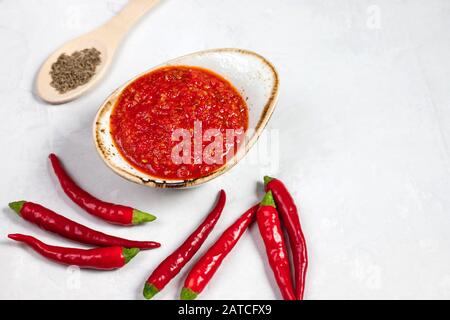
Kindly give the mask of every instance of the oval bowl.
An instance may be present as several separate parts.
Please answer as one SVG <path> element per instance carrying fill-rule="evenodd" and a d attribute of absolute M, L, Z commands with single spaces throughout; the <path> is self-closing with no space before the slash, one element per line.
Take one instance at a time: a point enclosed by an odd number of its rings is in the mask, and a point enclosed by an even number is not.
<path fill-rule="evenodd" d="M 250 149 L 255 143 L 268 122 L 274 110 L 277 101 L 279 88 L 279 78 L 275 67 L 267 60 L 259 54 L 246 50 L 231 48 L 223 48 L 197 52 L 174 59 L 157 66 L 137 76 L 126 83 L 112 93 L 101 106 L 95 118 L 93 129 L 93 133 L 96 149 L 107 166 L 122 177 L 130 181 L 152 187 L 167 188 L 183 188 L 195 186 L 205 183 L 223 174 L 232 168 Z M 208 175 L 199 178 L 187 180 L 171 180 L 154 177 L 138 170 L 129 164 L 121 155 L 115 145 L 110 132 L 110 116 L 115 105 L 123 90 L 136 79 L 156 69 L 166 66 L 177 66 L 177 65 L 201 67 L 214 71 L 232 83 L 246 101 L 249 113 L 249 123 L 245 141 L 236 154 L 219 169 Z"/>

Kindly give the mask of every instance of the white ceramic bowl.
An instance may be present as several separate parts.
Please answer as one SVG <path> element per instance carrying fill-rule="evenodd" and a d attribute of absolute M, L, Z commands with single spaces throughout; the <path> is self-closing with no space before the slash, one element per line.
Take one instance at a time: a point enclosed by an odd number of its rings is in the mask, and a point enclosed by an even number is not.
<path fill-rule="evenodd" d="M 153 187 L 168 188 L 185 188 L 205 183 L 228 171 L 244 156 L 257 140 L 272 115 L 277 101 L 279 85 L 278 73 L 273 65 L 263 57 L 251 51 L 231 48 L 225 48 L 202 51 L 183 56 L 169 61 L 147 71 L 130 80 L 112 93 L 101 106 L 95 118 L 93 131 L 96 147 L 101 157 L 112 170 L 121 176 L 131 181 Z M 144 173 L 131 166 L 121 155 L 114 144 L 110 131 L 110 116 L 118 98 L 123 90 L 136 79 L 147 73 L 164 66 L 175 66 L 173 65 L 196 66 L 211 70 L 221 75 L 233 84 L 247 102 L 249 113 L 249 129 L 246 134 L 246 142 L 235 155 L 218 170 L 208 175 L 199 178 L 188 180 L 164 180 Z"/>

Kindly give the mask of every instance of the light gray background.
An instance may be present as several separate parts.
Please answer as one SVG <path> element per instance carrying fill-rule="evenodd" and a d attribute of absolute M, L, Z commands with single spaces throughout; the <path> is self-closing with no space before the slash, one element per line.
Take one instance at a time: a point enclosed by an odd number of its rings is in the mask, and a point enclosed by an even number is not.
<path fill-rule="evenodd" d="M 241 47 L 257 51 L 273 61 L 281 74 L 282 90 L 278 106 L 268 128 L 278 130 L 281 142 L 271 159 L 279 168 L 269 172 L 282 178 L 293 192 L 302 210 L 301 218 L 309 245 L 310 262 L 306 299 L 450 298 L 450 161 L 449 157 L 450 121 L 450 2 L 445 0 L 340 0 L 276 0 L 166 0 L 144 19 L 127 38 L 110 73 L 96 90 L 75 102 L 61 106 L 49 106 L 34 98 L 32 91 L 33 80 L 40 63 L 62 43 L 99 25 L 115 14 L 126 2 L 122 0 L 0 0 L 0 165 L 1 171 L 0 198 L 2 218 L 0 225 L 0 298 L 113 299 L 141 299 L 142 284 L 153 268 L 189 234 L 211 207 L 218 190 L 223 187 L 228 193 L 228 203 L 221 220 L 203 248 L 202 253 L 233 220 L 261 196 L 257 183 L 268 169 L 262 164 L 241 163 L 227 174 L 202 187 L 190 190 L 156 190 L 126 182 L 105 167 L 95 151 L 91 135 L 92 120 L 99 106 L 111 91 L 133 76 L 167 59 L 198 50 L 217 47 Z M 31 251 L 6 239 L 7 233 L 20 232 L 34 235 L 52 244 L 77 245 L 42 231 L 17 217 L 7 207 L 8 202 L 21 199 L 36 201 L 90 226 L 122 236 L 160 240 L 165 246 L 159 250 L 141 253 L 125 268 L 112 272 L 75 271 L 46 261 Z M 201 296 L 205 299 L 271 299 L 280 297 L 266 263 L 263 249 L 256 227 L 245 235 Z M 130 204 L 157 214 L 160 219 L 153 224 L 133 229 L 110 226 L 82 212 L 63 195 L 55 181 L 46 158 L 49 152 L 58 152 L 72 174 L 89 190 L 107 200 Z M 157 298 L 176 299 L 187 268 Z"/>

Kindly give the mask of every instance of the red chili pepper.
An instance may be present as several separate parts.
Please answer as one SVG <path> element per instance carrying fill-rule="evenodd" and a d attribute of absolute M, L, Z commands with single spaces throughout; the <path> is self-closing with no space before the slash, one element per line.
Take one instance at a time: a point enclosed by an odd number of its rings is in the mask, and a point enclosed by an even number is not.
<path fill-rule="evenodd" d="M 114 224 L 125 225 L 135 225 L 155 220 L 157 218 L 152 215 L 130 207 L 106 202 L 98 199 L 79 187 L 71 178 L 63 168 L 58 158 L 55 154 L 50 154 L 49 157 L 54 171 L 58 179 L 63 190 L 70 199 L 86 211 L 91 214 L 104 220 Z"/>
<path fill-rule="evenodd" d="M 182 300 L 194 300 L 204 289 L 220 266 L 224 259 L 233 248 L 243 234 L 254 220 L 258 206 L 257 204 L 243 214 L 236 222 L 232 224 L 198 261 L 191 270 L 186 279 L 180 296 Z"/>
<path fill-rule="evenodd" d="M 140 250 L 137 248 L 130 248 L 114 247 L 98 248 L 86 250 L 82 249 L 61 247 L 48 245 L 33 237 L 21 234 L 11 234 L 7 236 L 13 240 L 25 243 L 41 255 L 60 264 L 80 266 L 78 267 L 83 268 L 106 270 L 110 270 L 120 268 L 130 261 Z"/>
<path fill-rule="evenodd" d="M 143 293 L 146 299 L 150 299 L 165 287 L 169 281 L 177 275 L 186 264 L 192 258 L 202 245 L 216 224 L 223 210 L 226 200 L 226 193 L 221 189 L 218 202 L 214 208 L 206 218 L 178 249 L 169 256 L 155 269 L 146 282 Z"/>
<path fill-rule="evenodd" d="M 299 301 L 303 299 L 308 261 L 306 241 L 300 223 L 298 211 L 294 201 L 288 190 L 280 180 L 265 176 L 264 179 L 266 191 L 271 190 L 282 220 L 287 230 L 291 248 L 295 273 L 296 293 L 296 297 Z"/>
<path fill-rule="evenodd" d="M 24 219 L 29 221 L 48 231 L 56 233 L 66 238 L 82 243 L 105 247 L 112 246 L 118 246 L 128 248 L 150 249 L 160 247 L 159 243 L 151 241 L 137 241 L 129 240 L 109 235 L 96 231 L 71 220 L 60 215 L 40 205 L 31 202 L 21 201 L 9 203 L 10 208 L 20 215 Z"/>
<path fill-rule="evenodd" d="M 269 262 L 282 295 L 285 300 L 295 300 L 295 296 L 291 279 L 289 260 L 283 234 L 278 216 L 275 203 L 271 191 L 268 191 L 263 199 L 257 212 L 257 220 L 260 232 L 264 242 Z"/>

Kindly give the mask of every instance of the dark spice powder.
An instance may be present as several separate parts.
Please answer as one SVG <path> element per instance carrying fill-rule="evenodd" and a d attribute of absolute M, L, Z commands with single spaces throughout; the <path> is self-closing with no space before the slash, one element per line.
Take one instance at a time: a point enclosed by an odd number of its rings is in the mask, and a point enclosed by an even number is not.
<path fill-rule="evenodd" d="M 52 78 L 50 85 L 56 89 L 61 94 L 65 93 L 89 82 L 94 75 L 97 67 L 101 62 L 101 52 L 94 48 L 84 49 L 81 51 L 76 51 L 69 55 L 65 53 L 61 54 L 51 68 L 50 74 Z"/>

